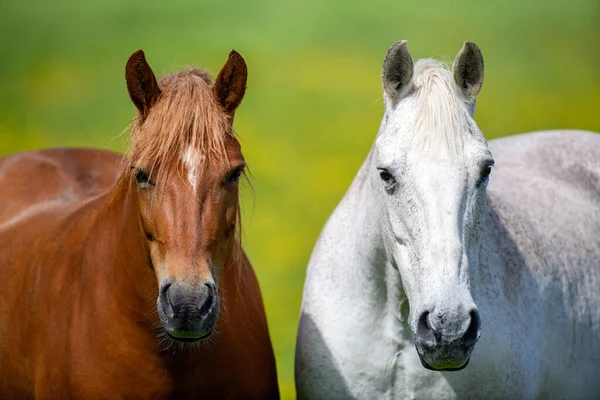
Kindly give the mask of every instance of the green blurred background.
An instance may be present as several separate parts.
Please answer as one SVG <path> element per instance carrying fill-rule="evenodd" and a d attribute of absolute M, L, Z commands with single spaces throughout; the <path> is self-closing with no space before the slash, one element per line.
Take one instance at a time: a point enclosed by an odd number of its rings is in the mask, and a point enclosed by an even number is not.
<path fill-rule="evenodd" d="M 244 190 L 245 245 L 260 279 L 276 354 L 283 399 L 294 399 L 293 368 L 295 333 L 307 260 L 323 224 L 347 188 L 370 148 L 382 116 L 380 69 L 386 50 L 396 41 L 407 38 L 413 58 L 434 57 L 451 62 L 466 38 L 480 45 L 486 61 L 485 85 L 478 101 L 476 119 L 488 139 L 520 132 L 552 128 L 578 128 L 600 131 L 600 1 L 592 0 L 383 1 L 311 0 L 288 2 L 281 0 L 234 1 L 194 0 L 164 2 L 111 0 L 97 1 L 54 0 L 36 1 L 0 0 L 0 154 L 52 146 L 91 146 L 124 151 L 128 141 L 120 135 L 135 113 L 124 83 L 124 65 L 132 51 L 142 48 L 156 73 L 168 73 L 190 64 L 201 66 L 216 75 L 233 47 L 245 57 L 249 68 L 248 93 L 236 115 L 236 125 L 251 172 L 254 191 Z"/>

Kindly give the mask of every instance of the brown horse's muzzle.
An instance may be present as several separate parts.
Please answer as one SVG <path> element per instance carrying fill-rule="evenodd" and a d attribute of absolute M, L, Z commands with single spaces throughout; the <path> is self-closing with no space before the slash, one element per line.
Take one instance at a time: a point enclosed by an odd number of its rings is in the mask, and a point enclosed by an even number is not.
<path fill-rule="evenodd" d="M 206 283 L 193 285 L 175 282 L 167 278 L 161 285 L 157 302 L 158 313 L 162 324 L 170 337 L 176 340 L 186 342 L 194 342 L 210 335 L 217 321 L 220 307 L 220 296 L 214 284 L 210 282 Z"/>

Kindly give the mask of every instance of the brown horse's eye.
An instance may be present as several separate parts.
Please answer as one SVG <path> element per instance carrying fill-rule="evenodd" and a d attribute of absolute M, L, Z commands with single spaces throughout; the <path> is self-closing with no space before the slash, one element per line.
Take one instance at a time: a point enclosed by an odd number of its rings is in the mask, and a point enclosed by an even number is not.
<path fill-rule="evenodd" d="M 131 168 L 134 172 L 134 174 L 136 181 L 138 185 L 151 185 L 153 186 L 154 184 L 149 177 L 149 175 L 144 171 L 140 168 L 136 167 L 131 167 Z"/>
<path fill-rule="evenodd" d="M 227 183 L 234 184 L 238 183 L 243 171 L 244 166 L 233 169 L 228 175 L 227 174 L 226 179 L 225 179 Z"/>

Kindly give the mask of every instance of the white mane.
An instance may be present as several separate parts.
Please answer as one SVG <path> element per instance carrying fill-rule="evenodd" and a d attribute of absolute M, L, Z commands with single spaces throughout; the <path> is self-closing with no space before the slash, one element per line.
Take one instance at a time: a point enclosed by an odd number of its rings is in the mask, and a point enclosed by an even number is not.
<path fill-rule="evenodd" d="M 411 118 L 411 126 L 419 140 L 419 144 L 429 147 L 434 146 L 436 150 L 446 150 L 448 156 L 453 159 L 460 158 L 463 152 L 465 132 L 471 134 L 476 126 L 471 118 L 472 104 L 459 91 L 453 79 L 452 72 L 446 68 L 442 62 L 431 59 L 422 59 L 415 64 L 413 82 L 414 118 Z"/>

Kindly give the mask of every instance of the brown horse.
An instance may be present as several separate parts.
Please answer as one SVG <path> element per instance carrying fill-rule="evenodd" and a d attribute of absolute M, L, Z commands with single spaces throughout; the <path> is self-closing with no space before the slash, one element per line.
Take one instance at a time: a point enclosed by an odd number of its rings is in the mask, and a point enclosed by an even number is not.
<path fill-rule="evenodd" d="M 240 245 L 238 183 L 246 165 L 232 127 L 234 112 L 245 94 L 247 71 L 243 58 L 234 50 L 212 86 L 210 76 L 201 69 L 188 69 L 157 81 L 141 50 L 133 54 L 126 65 L 126 82 L 132 100 L 139 112 L 132 125 L 131 154 L 127 157 L 99 150 L 59 149 L 11 155 L 0 160 L 0 184 L 6 191 L 0 201 L 0 399 L 129 398 L 273 399 L 279 397 L 274 357 L 259 287 L 252 268 Z"/>

